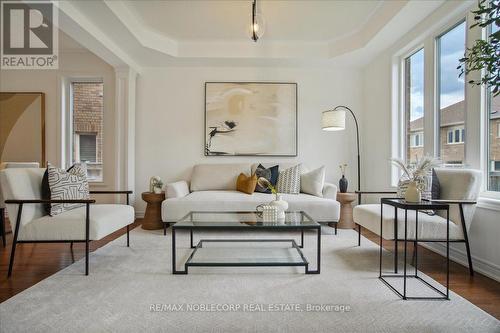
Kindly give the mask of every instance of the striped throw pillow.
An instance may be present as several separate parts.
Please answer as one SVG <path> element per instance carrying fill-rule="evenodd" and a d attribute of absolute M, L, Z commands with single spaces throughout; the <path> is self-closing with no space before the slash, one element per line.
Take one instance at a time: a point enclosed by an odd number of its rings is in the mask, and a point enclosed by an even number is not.
<path fill-rule="evenodd" d="M 301 165 L 299 164 L 297 165 L 279 172 L 278 180 L 277 185 L 277 193 L 297 194 L 301 193 L 300 192 L 300 173 Z"/>

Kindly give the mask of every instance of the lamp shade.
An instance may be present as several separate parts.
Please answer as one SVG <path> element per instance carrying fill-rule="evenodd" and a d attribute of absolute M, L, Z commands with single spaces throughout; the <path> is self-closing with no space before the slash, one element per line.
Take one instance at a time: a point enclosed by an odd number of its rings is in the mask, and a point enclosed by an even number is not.
<path fill-rule="evenodd" d="M 345 128 L 345 119 L 346 117 L 345 110 L 327 110 L 329 111 L 324 111 L 322 114 L 322 119 L 321 121 L 322 129 L 326 131 L 333 131 L 344 130 Z"/>

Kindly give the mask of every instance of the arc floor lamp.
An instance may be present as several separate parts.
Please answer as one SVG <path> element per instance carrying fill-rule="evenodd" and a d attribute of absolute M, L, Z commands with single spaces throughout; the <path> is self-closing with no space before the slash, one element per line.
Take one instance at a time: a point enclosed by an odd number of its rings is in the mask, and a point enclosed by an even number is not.
<path fill-rule="evenodd" d="M 322 129 L 326 131 L 334 131 L 345 130 L 346 115 L 346 111 L 350 112 L 350 113 L 354 119 L 356 128 L 357 148 L 357 176 L 358 200 L 358 204 L 362 203 L 361 202 L 360 183 L 360 159 L 359 130 L 357 118 L 351 109 L 345 106 L 340 105 L 333 108 L 335 109 L 324 111 L 322 114 L 322 119 L 321 121 Z"/>

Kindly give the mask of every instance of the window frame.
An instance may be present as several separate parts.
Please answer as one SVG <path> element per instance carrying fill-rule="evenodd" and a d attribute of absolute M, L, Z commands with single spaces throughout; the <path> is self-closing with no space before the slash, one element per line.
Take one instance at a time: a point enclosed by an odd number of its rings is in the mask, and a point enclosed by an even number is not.
<path fill-rule="evenodd" d="M 421 29 L 420 33 L 401 43 L 392 55 L 391 87 L 392 91 L 391 106 L 391 157 L 405 159 L 405 134 L 403 130 L 404 120 L 403 116 L 404 66 L 402 59 L 409 54 L 408 50 L 416 50 L 424 47 L 427 54 L 424 59 L 425 77 L 424 83 L 425 87 L 424 99 L 425 111 L 424 116 L 426 117 L 424 130 L 425 146 L 424 153 L 433 156 L 439 156 L 440 151 L 439 130 L 439 118 L 437 98 L 439 98 L 438 90 L 437 65 L 437 44 L 436 37 L 443 35 L 458 25 L 465 21 L 466 25 L 465 31 L 466 47 L 471 48 L 476 39 L 486 39 L 488 30 L 477 27 L 472 30 L 470 25 L 474 24 L 474 15 L 471 10 L 477 9 L 477 3 L 465 4 L 454 7 L 448 15 L 444 15 L 440 20 L 428 29 Z M 489 191 L 489 171 L 490 167 L 489 158 L 489 117 L 487 105 L 488 99 L 485 87 L 472 86 L 467 83 L 471 79 L 478 80 L 481 75 L 477 71 L 464 76 L 465 85 L 464 93 L 465 113 L 464 118 L 467 129 L 463 134 L 467 147 L 464 151 L 465 157 L 463 165 L 443 165 L 443 167 L 451 167 L 472 168 L 482 171 L 483 177 L 479 198 L 482 206 L 482 199 L 495 201 L 495 209 L 500 206 L 500 192 Z M 401 172 L 393 165 L 390 169 L 390 186 L 396 187 Z"/>
<path fill-rule="evenodd" d="M 63 138 L 64 142 L 63 144 L 65 157 L 63 164 L 65 168 L 69 168 L 73 163 L 73 146 L 74 142 L 73 121 L 73 91 L 72 87 L 73 83 L 99 83 L 103 84 L 103 113 L 105 113 L 106 101 L 106 91 L 104 77 L 97 77 L 93 76 L 89 77 L 83 76 L 66 77 L 63 82 L 63 86 L 64 92 L 67 97 L 64 103 L 65 106 L 64 123 L 65 128 Z M 102 176 L 100 180 L 88 179 L 89 184 L 101 185 L 105 185 L 107 180 L 104 167 L 106 162 L 104 151 L 102 152 Z M 102 125 L 104 129 L 106 125 L 104 114 L 103 115 Z"/>
<path fill-rule="evenodd" d="M 433 133 L 435 139 L 434 156 L 441 159 L 441 104 L 441 99 L 440 84 L 441 80 L 440 61 L 440 57 L 441 53 L 439 40 L 448 33 L 462 24 L 465 24 L 465 39 L 464 48 L 467 48 L 468 37 L 467 30 L 469 27 L 467 17 L 463 15 L 463 17 L 443 30 L 438 34 L 433 37 L 435 50 L 433 64 L 435 84 L 435 90 L 434 103 L 435 107 L 434 112 L 434 129 Z M 464 139 L 460 133 L 461 142 L 457 142 L 449 143 L 448 129 L 447 132 L 447 137 L 444 145 L 464 144 L 464 160 L 462 165 L 467 165 L 467 144 L 465 138 Z M 466 107 L 467 101 L 466 80 L 464 80 L 464 97 L 463 102 Z M 467 128 L 467 113 L 464 108 L 464 121 L 463 128 Z M 457 166 L 453 163 L 443 164 L 443 166 Z"/>
<path fill-rule="evenodd" d="M 401 157 L 406 163 L 407 159 L 407 148 L 417 148 L 424 147 L 424 145 L 418 146 L 412 146 L 411 137 L 407 131 L 406 122 L 410 120 L 407 116 L 406 103 L 406 72 L 406 61 L 418 52 L 423 51 L 424 63 L 424 107 L 425 105 L 425 60 L 426 52 L 424 43 L 419 43 L 408 51 L 404 53 L 399 57 L 400 75 L 400 86 L 399 90 L 400 100 L 399 102 L 400 106 L 400 110 L 399 114 L 401 131 L 400 138 L 401 141 L 400 150 Z M 421 133 L 423 138 L 425 137 L 425 122 Z M 424 109 L 424 114 L 423 118 L 425 119 L 425 106 Z M 408 136 L 410 138 L 408 141 Z M 422 144 L 424 141 L 422 139 Z"/>

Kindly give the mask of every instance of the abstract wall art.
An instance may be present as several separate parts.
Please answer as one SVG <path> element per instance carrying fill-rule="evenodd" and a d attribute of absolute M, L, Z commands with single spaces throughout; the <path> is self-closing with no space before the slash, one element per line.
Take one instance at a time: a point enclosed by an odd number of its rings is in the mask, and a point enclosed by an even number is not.
<path fill-rule="evenodd" d="M 297 83 L 268 82 L 205 82 L 205 156 L 297 156 Z"/>

